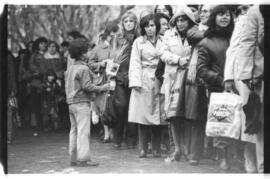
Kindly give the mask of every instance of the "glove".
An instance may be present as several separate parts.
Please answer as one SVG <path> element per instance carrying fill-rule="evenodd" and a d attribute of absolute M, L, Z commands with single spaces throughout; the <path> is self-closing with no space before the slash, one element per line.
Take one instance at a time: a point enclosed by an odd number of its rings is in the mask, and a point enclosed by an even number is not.
<path fill-rule="evenodd" d="M 260 121 L 258 120 L 252 120 L 254 121 L 250 121 L 246 126 L 246 131 L 245 129 L 244 133 L 252 135 L 257 134 L 261 129 L 262 125 Z"/>

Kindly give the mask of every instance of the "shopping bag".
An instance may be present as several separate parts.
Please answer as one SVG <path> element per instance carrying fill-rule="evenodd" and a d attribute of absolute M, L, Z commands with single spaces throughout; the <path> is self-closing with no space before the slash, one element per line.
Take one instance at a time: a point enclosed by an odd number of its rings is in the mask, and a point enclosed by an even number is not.
<path fill-rule="evenodd" d="M 185 82 L 187 71 L 186 69 L 179 68 L 176 73 L 172 84 L 170 89 L 169 96 L 169 104 L 167 109 L 166 110 L 166 118 L 176 117 L 183 116 L 184 116 L 184 112 L 185 106 L 184 107 L 185 91 Z"/>
<path fill-rule="evenodd" d="M 241 134 L 242 112 L 243 108 L 242 107 L 242 102 L 240 96 L 237 95 L 232 93 L 211 93 L 209 106 L 207 119 L 206 130 L 206 135 L 212 137 L 226 137 L 235 139 L 239 139 Z"/>

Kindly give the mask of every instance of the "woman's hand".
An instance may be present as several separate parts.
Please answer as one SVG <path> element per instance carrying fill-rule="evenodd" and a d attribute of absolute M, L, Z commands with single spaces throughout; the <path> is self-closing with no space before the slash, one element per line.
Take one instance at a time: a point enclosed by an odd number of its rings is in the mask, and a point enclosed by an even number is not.
<path fill-rule="evenodd" d="M 185 66 L 187 64 L 190 57 L 182 57 L 184 58 L 179 58 L 179 62 L 178 60 L 180 66 Z"/>
<path fill-rule="evenodd" d="M 239 94 L 238 90 L 236 89 L 235 84 L 233 80 L 228 80 L 224 82 L 224 90 L 227 92 L 233 92 L 237 94 Z"/>

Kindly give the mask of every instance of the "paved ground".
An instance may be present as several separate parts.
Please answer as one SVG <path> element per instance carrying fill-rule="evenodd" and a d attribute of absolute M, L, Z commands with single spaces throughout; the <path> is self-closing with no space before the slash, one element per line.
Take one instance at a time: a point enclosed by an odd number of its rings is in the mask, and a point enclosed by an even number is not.
<path fill-rule="evenodd" d="M 148 158 L 144 159 L 138 159 L 138 149 L 126 150 L 117 150 L 113 148 L 111 143 L 103 144 L 95 137 L 93 137 L 91 145 L 93 160 L 100 162 L 100 167 L 90 167 L 86 168 L 72 167 L 69 166 L 68 148 L 68 132 L 52 133 L 54 132 L 46 133 L 40 133 L 38 137 L 34 137 L 32 132 L 28 130 L 19 130 L 13 144 L 8 146 L 8 173 L 12 174 L 29 173 L 224 173 L 224 171 L 220 170 L 217 162 L 210 160 L 203 160 L 199 166 L 190 166 L 187 162 L 165 163 L 164 158 L 158 159 L 152 158 L 150 154 Z M 240 173 L 245 171 L 240 169 L 240 164 L 234 161 L 231 165 L 232 170 L 228 173 Z"/>

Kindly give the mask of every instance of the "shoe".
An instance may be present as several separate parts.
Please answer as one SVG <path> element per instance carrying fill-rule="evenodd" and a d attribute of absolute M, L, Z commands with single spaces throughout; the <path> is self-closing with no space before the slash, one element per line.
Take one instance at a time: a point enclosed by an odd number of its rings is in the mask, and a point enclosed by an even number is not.
<path fill-rule="evenodd" d="M 94 166 L 98 166 L 99 164 L 99 163 L 92 161 L 85 161 L 81 162 L 78 162 L 77 165 L 79 167 L 83 167 Z"/>
<path fill-rule="evenodd" d="M 161 152 L 159 151 L 154 150 L 153 153 L 153 157 L 156 158 L 161 158 Z"/>
<path fill-rule="evenodd" d="M 193 166 L 195 166 L 199 164 L 199 161 L 197 160 L 189 160 L 189 164 Z"/>
<path fill-rule="evenodd" d="M 220 168 L 223 170 L 229 170 L 230 168 L 226 159 L 222 158 L 224 159 L 221 159 L 220 164 Z"/>
<path fill-rule="evenodd" d="M 121 144 L 115 144 L 112 146 L 116 149 L 120 149 L 121 148 Z"/>
<path fill-rule="evenodd" d="M 147 156 L 147 154 L 145 150 L 141 150 L 140 155 L 139 153 L 139 158 L 146 158 Z"/>
<path fill-rule="evenodd" d="M 110 143 L 112 141 L 109 139 L 105 139 L 104 138 L 103 143 Z"/>
<path fill-rule="evenodd" d="M 77 166 L 77 163 L 75 162 L 70 162 L 70 166 Z"/>
<path fill-rule="evenodd" d="M 176 161 L 179 162 L 181 157 L 180 153 L 176 152 L 173 153 L 168 157 L 165 159 L 165 162 L 172 162 Z"/>

